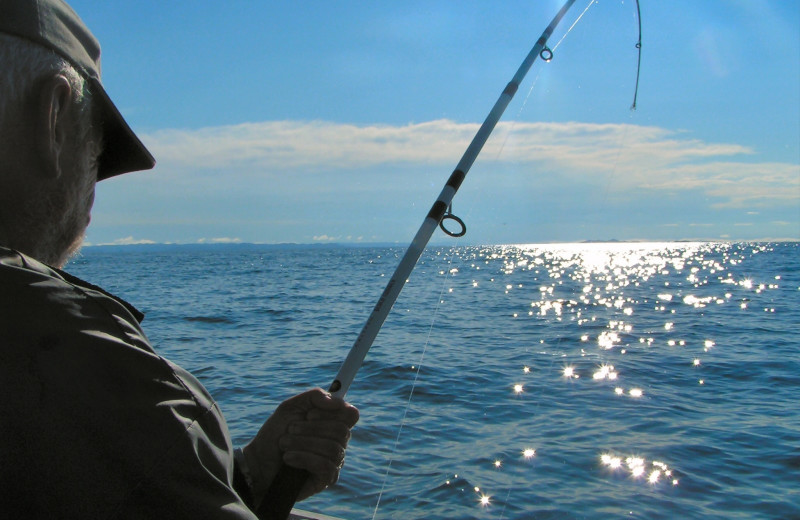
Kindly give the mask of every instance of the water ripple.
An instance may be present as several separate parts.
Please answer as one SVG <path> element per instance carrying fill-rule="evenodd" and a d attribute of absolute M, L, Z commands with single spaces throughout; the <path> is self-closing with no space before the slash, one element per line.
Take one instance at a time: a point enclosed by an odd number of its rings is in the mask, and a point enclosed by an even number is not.
<path fill-rule="evenodd" d="M 347 397 L 362 410 L 339 485 L 303 506 L 346 518 L 370 518 L 383 488 L 377 518 L 459 519 L 464 518 L 798 518 L 800 415 L 795 399 L 800 391 L 800 341 L 796 332 L 800 309 L 800 244 L 665 243 L 660 245 L 619 243 L 457 247 L 432 248 L 426 251 L 391 313 Z M 195 372 L 221 404 L 237 443 L 254 434 L 271 408 L 296 391 L 329 384 L 403 251 L 395 248 L 341 248 L 331 247 L 144 254 L 87 251 L 70 270 L 123 296 L 147 312 L 146 329 L 159 353 Z M 152 291 L 168 282 L 170 291 Z"/>

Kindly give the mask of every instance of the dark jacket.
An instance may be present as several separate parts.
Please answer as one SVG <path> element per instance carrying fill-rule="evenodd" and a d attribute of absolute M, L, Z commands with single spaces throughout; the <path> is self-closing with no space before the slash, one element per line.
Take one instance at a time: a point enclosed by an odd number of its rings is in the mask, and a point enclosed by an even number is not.
<path fill-rule="evenodd" d="M 233 488 L 234 466 L 230 437 L 221 411 L 206 390 L 190 373 L 155 354 L 139 324 L 143 316 L 132 306 L 91 285 L 12 250 L 0 247 L 0 500 L 0 515 L 4 518 L 39 518 L 256 519 Z"/>

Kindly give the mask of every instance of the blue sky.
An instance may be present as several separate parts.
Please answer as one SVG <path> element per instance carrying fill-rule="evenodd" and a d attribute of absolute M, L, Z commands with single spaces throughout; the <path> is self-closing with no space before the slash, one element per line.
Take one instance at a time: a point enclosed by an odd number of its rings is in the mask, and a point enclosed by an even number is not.
<path fill-rule="evenodd" d="M 486 114 L 561 3 L 553 0 L 506 1 L 302 2 L 194 2 L 73 0 L 71 4 L 102 42 L 104 83 L 116 104 L 159 161 L 154 171 L 129 174 L 100 183 L 87 243 L 178 242 L 409 242 Z M 642 65 L 637 111 L 630 111 L 636 77 L 637 10 L 632 0 L 578 0 L 549 42 L 556 57 L 549 63 L 537 61 L 454 199 L 454 211 L 469 225 L 463 243 L 522 243 L 617 239 L 800 239 L 800 2 L 771 0 L 642 0 Z M 585 16 L 566 32 L 588 4 Z M 434 242 L 453 241 L 437 233 Z"/>

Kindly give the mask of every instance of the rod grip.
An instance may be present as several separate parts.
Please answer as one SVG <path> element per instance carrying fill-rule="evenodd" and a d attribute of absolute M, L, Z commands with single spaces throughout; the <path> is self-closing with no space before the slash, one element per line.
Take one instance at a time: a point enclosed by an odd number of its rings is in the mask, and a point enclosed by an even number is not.
<path fill-rule="evenodd" d="M 287 520 L 303 486 L 310 476 L 308 471 L 281 463 L 279 470 L 262 500 L 257 512 L 259 520 Z"/>

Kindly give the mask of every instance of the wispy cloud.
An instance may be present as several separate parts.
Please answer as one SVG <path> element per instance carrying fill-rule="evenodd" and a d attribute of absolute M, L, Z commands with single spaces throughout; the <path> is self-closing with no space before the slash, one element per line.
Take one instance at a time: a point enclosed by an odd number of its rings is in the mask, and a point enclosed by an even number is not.
<path fill-rule="evenodd" d="M 320 121 L 303 122 L 291 121 L 274 121 L 188 130 L 162 130 L 146 137 L 150 147 L 163 162 L 179 166 L 190 166 L 194 168 L 213 168 L 243 166 L 256 167 L 267 170 L 276 170 L 312 168 L 358 168 L 398 162 L 438 162 L 453 159 L 454 151 L 463 146 L 477 129 L 477 125 L 462 125 L 444 120 L 401 126 L 379 125 L 361 126 Z"/>
<path fill-rule="evenodd" d="M 248 165 L 266 169 L 307 168 L 358 168 L 394 163 L 452 163 L 459 157 L 479 128 L 478 123 L 457 123 L 446 119 L 400 126 L 382 125 L 357 125 L 317 121 L 278 121 L 203 128 L 195 130 L 161 130 L 144 138 L 162 162 L 196 168 L 215 168 Z M 609 166 L 618 160 L 620 147 L 624 147 L 627 160 L 637 162 L 643 159 L 654 165 L 694 159 L 752 153 L 749 149 L 739 145 L 707 143 L 689 139 L 680 139 L 680 133 L 659 128 L 622 124 L 500 122 L 483 153 L 507 161 L 550 161 L 566 162 L 576 168 Z"/>
<path fill-rule="evenodd" d="M 107 243 L 97 244 L 100 245 L 134 245 L 151 244 L 155 244 L 156 242 L 152 240 L 146 239 L 137 239 L 132 236 L 127 236 L 129 237 L 120 238 Z"/>
<path fill-rule="evenodd" d="M 206 244 L 230 244 L 241 243 L 243 239 L 236 237 L 217 237 L 215 238 L 201 238 L 197 240 L 197 243 Z"/>
<path fill-rule="evenodd" d="M 601 174 L 614 176 L 613 190 L 699 191 L 713 198 L 715 207 L 736 207 L 796 203 L 800 198 L 800 166 L 796 164 L 754 161 L 756 151 L 738 144 L 705 142 L 682 133 L 657 127 L 622 124 L 500 122 L 482 155 L 500 162 L 543 165 L 571 177 L 591 179 Z M 233 183 L 251 178 L 293 173 L 375 169 L 382 166 L 400 164 L 453 166 L 479 128 L 478 124 L 438 120 L 404 125 L 357 125 L 318 121 L 274 121 L 188 130 L 162 130 L 144 137 L 158 159 L 161 171 L 176 179 L 189 174 L 196 180 L 206 171 L 225 170 L 226 182 Z"/>
<path fill-rule="evenodd" d="M 338 240 L 340 240 L 340 237 L 336 237 L 323 234 L 324 235 L 321 235 L 313 236 L 313 240 L 316 242 L 330 242 Z"/>

